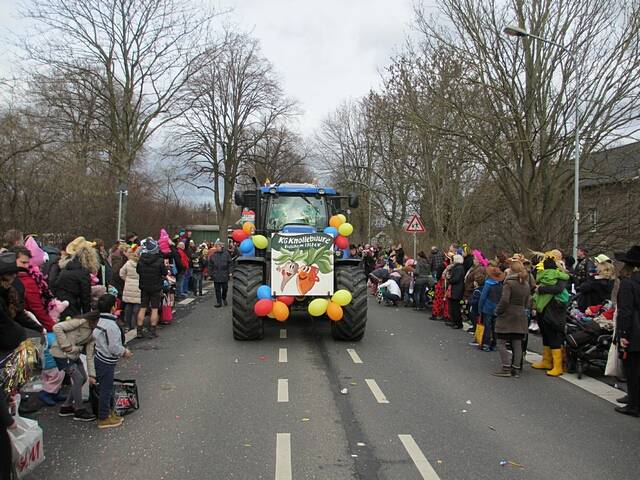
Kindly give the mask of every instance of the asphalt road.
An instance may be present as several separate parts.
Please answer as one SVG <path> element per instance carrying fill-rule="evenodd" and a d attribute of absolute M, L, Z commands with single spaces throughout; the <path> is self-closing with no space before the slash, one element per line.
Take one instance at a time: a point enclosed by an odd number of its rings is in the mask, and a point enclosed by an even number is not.
<path fill-rule="evenodd" d="M 159 339 L 130 342 L 135 357 L 119 365 L 117 377 L 138 379 L 142 409 L 126 417 L 122 428 L 99 431 L 95 424 L 84 424 L 57 417 L 55 408 L 43 409 L 36 415 L 44 430 L 46 460 L 30 479 L 277 479 L 388 479 L 399 480 L 425 479 L 636 479 L 640 470 L 640 420 L 615 414 L 612 404 L 566 381 L 526 368 L 521 379 L 497 378 L 488 374 L 499 367 L 498 353 L 485 353 L 469 347 L 470 335 L 449 328 L 409 309 L 382 307 L 370 298 L 368 331 L 361 343 L 336 343 L 330 337 L 328 321 L 297 316 L 282 324 L 269 322 L 263 342 L 235 342 L 231 336 L 230 307 L 215 310 L 210 296 L 183 307 L 174 324 L 161 330 Z M 513 462 L 501 467 L 501 460 Z"/>

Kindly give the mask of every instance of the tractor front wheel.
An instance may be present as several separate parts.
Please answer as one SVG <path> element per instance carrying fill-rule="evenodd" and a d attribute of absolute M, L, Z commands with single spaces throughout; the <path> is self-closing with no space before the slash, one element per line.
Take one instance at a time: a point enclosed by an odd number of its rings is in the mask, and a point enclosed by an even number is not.
<path fill-rule="evenodd" d="M 331 332 L 334 339 L 341 341 L 359 341 L 364 337 L 367 320 L 367 279 L 363 269 L 360 265 L 346 265 L 344 266 L 336 265 L 336 290 L 345 289 L 352 293 L 352 302 L 348 305 L 343 307 L 344 313 L 343 319 L 339 321 L 331 321 Z"/>
<path fill-rule="evenodd" d="M 248 340 L 261 340 L 264 336 L 263 318 L 256 315 L 254 311 L 254 307 L 257 300 L 257 292 L 258 288 L 263 282 L 263 268 L 261 265 L 252 263 L 238 263 L 233 272 L 232 317 L 234 339 L 243 341 Z"/>

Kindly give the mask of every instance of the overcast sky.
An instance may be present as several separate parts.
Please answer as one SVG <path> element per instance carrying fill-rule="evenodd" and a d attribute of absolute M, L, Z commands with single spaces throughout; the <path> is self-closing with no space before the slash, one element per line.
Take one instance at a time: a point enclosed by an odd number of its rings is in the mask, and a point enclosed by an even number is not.
<path fill-rule="evenodd" d="M 224 17 L 224 21 L 250 32 L 260 40 L 265 55 L 274 65 L 282 80 L 286 93 L 298 100 L 304 112 L 298 129 L 305 135 L 311 134 L 323 118 L 345 100 L 358 98 L 380 83 L 379 71 L 389 62 L 390 56 L 401 48 L 412 21 L 414 0 L 211 0 L 222 9 L 232 8 L 232 12 Z M 5 34 L 7 29 L 20 30 L 21 25 L 15 18 L 15 0 L 0 0 L 0 28 Z M 0 70 L 4 76 L 10 71 L 11 64 L 6 50 L 0 47 Z M 434 0 L 425 0 L 425 5 L 433 4 Z"/>
<path fill-rule="evenodd" d="M 265 56 L 270 59 L 281 76 L 287 93 L 299 100 L 305 113 L 301 120 L 300 129 L 308 135 L 329 112 L 346 99 L 362 96 L 379 83 L 379 72 L 389 61 L 390 56 L 401 47 L 412 19 L 413 0 L 222 0 L 220 4 L 232 6 L 234 10 L 230 17 L 242 27 L 250 29 L 261 42 Z"/>

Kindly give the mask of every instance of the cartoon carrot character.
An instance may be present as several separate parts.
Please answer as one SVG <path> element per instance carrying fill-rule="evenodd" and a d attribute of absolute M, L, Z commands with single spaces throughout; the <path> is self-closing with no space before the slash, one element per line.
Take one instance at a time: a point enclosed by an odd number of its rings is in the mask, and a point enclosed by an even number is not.
<path fill-rule="evenodd" d="M 319 282 L 318 270 L 319 270 L 317 266 L 311 266 L 305 265 L 299 269 L 298 273 L 297 284 L 298 289 L 301 294 L 304 295 L 312 289 L 315 283 Z"/>

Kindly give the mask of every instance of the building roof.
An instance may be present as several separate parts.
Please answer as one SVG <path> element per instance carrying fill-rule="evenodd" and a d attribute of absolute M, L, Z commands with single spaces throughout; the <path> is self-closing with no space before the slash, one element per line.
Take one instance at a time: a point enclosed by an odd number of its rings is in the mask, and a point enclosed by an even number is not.
<path fill-rule="evenodd" d="M 220 229 L 219 225 L 187 225 L 186 228 L 187 230 L 196 231 L 213 231 L 218 232 Z"/>
<path fill-rule="evenodd" d="M 591 154 L 584 162 L 581 169 L 581 187 L 587 187 L 632 181 L 640 179 L 640 142 L 635 142 L 597 152 Z"/>

